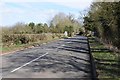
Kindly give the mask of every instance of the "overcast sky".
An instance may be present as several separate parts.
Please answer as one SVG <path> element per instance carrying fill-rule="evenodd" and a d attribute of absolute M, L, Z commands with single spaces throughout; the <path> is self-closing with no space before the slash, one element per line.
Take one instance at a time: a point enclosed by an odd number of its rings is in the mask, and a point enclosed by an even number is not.
<path fill-rule="evenodd" d="M 41 23 L 39 22 L 46 23 L 44 22 L 49 23 L 49 22 L 53 17 L 56 14 L 60 12 L 66 13 L 67 14 L 71 13 L 75 15 L 76 19 L 79 15 L 79 12 L 83 10 L 88 8 L 92 2 L 92 0 L 1 0 L 0 5 L 0 16 L 1 18 L 0 25 L 5 26 L 13 25 L 18 22 L 30 23 L 29 22 Z"/>

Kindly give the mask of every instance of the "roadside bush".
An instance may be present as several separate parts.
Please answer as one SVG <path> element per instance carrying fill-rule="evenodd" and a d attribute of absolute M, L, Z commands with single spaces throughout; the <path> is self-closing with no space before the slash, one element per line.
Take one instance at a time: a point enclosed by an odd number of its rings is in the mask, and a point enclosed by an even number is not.
<path fill-rule="evenodd" d="M 44 34 L 2 34 L 2 41 L 4 45 L 11 44 L 9 45 L 23 44 L 27 44 L 33 42 L 37 42 L 45 40 L 51 40 L 57 37 L 57 38 L 61 38 L 62 35 L 60 34 L 53 34 L 48 33 Z"/>
<path fill-rule="evenodd" d="M 29 38 L 28 37 L 24 35 L 20 35 L 19 38 L 20 43 L 23 44 L 27 44 L 29 42 Z"/>
<path fill-rule="evenodd" d="M 95 33 L 95 36 L 99 38 L 99 40 L 100 38 L 103 43 L 104 41 L 104 44 L 111 45 L 113 47 L 117 47 L 115 48 L 120 49 L 120 2 L 114 3 L 100 3 L 94 2 L 96 3 L 92 3 L 91 7 L 88 12 L 88 16 L 87 14 L 84 18 L 84 26 L 86 30 L 87 31 L 91 31 Z"/>
<path fill-rule="evenodd" d="M 39 37 L 38 35 L 39 39 L 39 40 L 43 40 L 47 39 L 46 35 L 45 34 L 41 34 Z"/>
<path fill-rule="evenodd" d="M 52 36 L 53 40 L 55 38 L 55 34 L 53 34 Z"/>
<path fill-rule="evenodd" d="M 4 46 L 7 46 L 21 44 L 28 44 L 34 42 L 38 42 L 46 40 L 51 40 L 57 38 L 62 38 L 63 36 L 63 34 L 56 34 L 47 33 L 43 34 L 2 34 L 2 42 Z"/>
<path fill-rule="evenodd" d="M 55 33 L 56 37 L 61 38 L 61 34 L 56 34 Z"/>

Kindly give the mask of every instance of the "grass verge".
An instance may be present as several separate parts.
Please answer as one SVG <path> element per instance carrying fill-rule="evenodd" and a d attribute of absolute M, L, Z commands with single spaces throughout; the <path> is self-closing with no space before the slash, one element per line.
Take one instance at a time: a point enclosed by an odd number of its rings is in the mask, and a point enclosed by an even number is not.
<path fill-rule="evenodd" d="M 105 46 L 97 41 L 96 42 L 95 38 L 89 38 L 90 46 L 93 57 L 95 61 L 95 63 L 98 75 L 98 79 L 101 80 L 109 79 L 110 80 L 120 80 L 120 67 L 119 69 L 120 63 L 120 58 L 119 53 L 115 53 L 115 52 L 108 50 L 110 49 L 105 48 Z"/>

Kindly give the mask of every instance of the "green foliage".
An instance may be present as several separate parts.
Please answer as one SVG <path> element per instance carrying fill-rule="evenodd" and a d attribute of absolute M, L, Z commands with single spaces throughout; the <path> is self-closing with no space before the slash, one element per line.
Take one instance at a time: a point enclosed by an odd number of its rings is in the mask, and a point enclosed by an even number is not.
<path fill-rule="evenodd" d="M 120 23 L 120 2 L 100 2 L 102 3 L 98 2 L 100 3 L 96 2 L 96 3 L 94 2 L 91 6 L 91 8 L 88 13 L 88 15 L 84 17 L 84 26 L 86 30 L 87 33 L 87 31 L 91 31 L 95 32 L 95 35 L 103 40 L 105 43 L 110 44 L 119 48 L 120 49 L 120 25 L 119 21 Z"/>
<path fill-rule="evenodd" d="M 69 36 L 71 36 L 72 33 L 76 34 L 76 33 L 79 33 L 79 28 L 81 28 L 81 26 L 80 23 L 76 19 L 74 19 L 73 15 L 70 14 L 69 15 L 66 15 L 64 13 L 59 13 L 59 14 L 55 15 L 55 17 L 52 20 L 50 24 L 50 27 L 51 29 L 50 29 L 53 33 L 64 33 L 65 31 L 69 31 Z M 68 26 L 67 28 L 66 26 Z M 70 26 L 72 26 L 71 28 Z M 70 28 L 70 29 L 69 28 Z M 69 29 L 69 30 L 68 30 Z"/>
<path fill-rule="evenodd" d="M 45 23 L 43 28 L 44 32 L 44 33 L 48 33 L 49 29 L 48 25 Z"/>
<path fill-rule="evenodd" d="M 29 26 L 32 28 L 30 29 L 34 29 L 35 23 L 31 22 L 30 24 L 29 22 Z"/>
<path fill-rule="evenodd" d="M 67 27 L 69 26 L 65 26 L 65 31 L 69 32 L 68 33 L 68 36 L 71 37 L 74 30 L 72 26 Z"/>
<path fill-rule="evenodd" d="M 53 35 L 49 36 L 53 39 L 57 38 L 55 37 L 60 38 L 61 38 L 64 36 L 60 34 L 62 34 L 66 31 L 68 32 L 68 36 L 72 36 L 73 34 L 74 32 L 74 34 L 79 32 L 80 24 L 77 20 L 74 19 L 73 15 L 67 15 L 63 13 L 58 13 L 60 14 L 55 15 L 53 19 L 51 21 L 49 27 L 45 22 L 44 24 L 42 23 L 35 24 L 34 22 L 31 22 L 27 24 L 21 23 L 16 23 L 14 26 L 7 28 L 4 27 L 2 30 L 2 42 L 5 44 L 11 45 L 18 44 L 27 44 L 31 42 L 35 42 L 39 41 L 44 40 L 47 38 L 47 35 L 44 34 L 48 34 L 50 33 Z"/>
<path fill-rule="evenodd" d="M 55 34 L 53 34 L 52 36 L 53 40 L 55 38 Z"/>
<path fill-rule="evenodd" d="M 49 39 L 53 39 L 57 37 L 60 38 L 61 38 L 62 35 L 58 34 L 54 35 L 56 34 L 50 34 L 46 33 L 48 34 L 6 34 L 2 35 L 2 41 L 4 45 L 7 45 L 8 43 L 8 46 L 12 45 L 23 44 L 27 44 L 33 42 L 37 42 Z"/>

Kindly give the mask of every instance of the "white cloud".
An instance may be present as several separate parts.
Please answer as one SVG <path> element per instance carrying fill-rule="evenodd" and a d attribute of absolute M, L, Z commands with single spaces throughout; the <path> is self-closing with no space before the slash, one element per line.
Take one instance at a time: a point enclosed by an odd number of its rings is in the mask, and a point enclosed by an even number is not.
<path fill-rule="evenodd" d="M 18 3 L 16 4 L 20 7 L 9 6 L 8 8 L 8 5 L 5 3 L 0 3 L 0 19 L 3 19 L 1 20 L 0 20 L 0 24 L 3 25 L 11 25 L 16 24 L 14 23 L 21 21 L 19 22 L 24 22 L 26 23 L 31 21 L 36 22 L 48 22 L 48 20 L 52 19 L 54 15 L 58 13 L 58 11 L 53 9 L 46 9 L 42 10 L 38 8 L 32 8 L 34 7 L 30 5 L 32 4 L 27 3 L 23 3 L 23 2 L 19 4 Z M 21 8 L 20 6 L 24 7 L 25 8 Z"/>
<path fill-rule="evenodd" d="M 23 13 L 25 12 L 21 9 L 17 8 L 5 8 L 1 10 L 1 13 L 4 14 L 11 14 L 15 13 L 15 14 L 19 13 Z"/>
<path fill-rule="evenodd" d="M 76 2 L 78 1 L 74 2 L 60 2 L 55 4 L 59 4 L 67 7 L 79 9 L 84 9 L 89 7 L 91 3 L 91 1 L 86 2 L 80 1 Z"/>
<path fill-rule="evenodd" d="M 0 0 L 3 2 L 1 3 L 0 4 L 3 7 L 0 7 L 1 12 L 0 13 L 2 13 L 2 18 L 3 18 L 5 19 L 1 21 L 3 21 L 3 25 L 8 23 L 8 25 L 11 24 L 13 24 L 19 21 L 22 21 L 26 23 L 27 22 L 33 21 L 34 22 L 46 22 L 51 19 L 52 19 L 54 15 L 58 13 L 58 12 L 60 12 L 55 9 L 47 9 L 43 10 L 35 8 L 32 8 L 34 7 L 30 5 L 32 4 L 26 3 L 24 2 L 50 2 L 58 5 L 65 6 L 71 8 L 75 8 L 79 10 L 84 9 L 88 7 L 89 7 L 89 6 L 92 1 L 93 0 L 87 0 L 81 1 L 83 0 L 79 1 L 81 0 Z M 5 3 L 7 2 L 11 2 L 18 3 L 16 4 L 25 8 L 16 7 L 12 6 L 14 7 L 8 7 Z M 13 15 L 11 16 L 11 14 L 16 14 L 15 15 L 13 19 Z M 76 12 L 77 16 L 79 15 Z M 10 20 L 7 20 L 8 19 Z M 12 22 L 9 22 L 10 21 Z"/>
<path fill-rule="evenodd" d="M 81 0 L 0 0 L 3 2 L 88 2 L 92 0 L 87 0 L 81 1 L 83 0 L 79 1 Z"/>
<path fill-rule="evenodd" d="M 100 2 L 116 2 L 120 1 L 120 0 L 2 0 L 0 1 L 7 2 L 87 2 L 91 1 Z"/>
<path fill-rule="evenodd" d="M 57 15 L 58 11 L 56 10 L 50 9 L 48 10 L 38 10 L 40 11 L 30 13 L 29 16 L 34 17 L 37 21 L 38 19 L 38 23 L 40 19 L 42 22 L 47 22 L 48 20 L 53 18 L 56 13 Z"/>
<path fill-rule="evenodd" d="M 0 0 L 3 2 L 23 2 L 21 3 L 26 2 L 52 2 L 53 3 L 62 5 L 73 8 L 81 8 L 79 9 L 86 7 L 88 7 L 93 0 Z M 23 3 L 23 5 L 24 5 L 24 4 Z M 26 4 L 26 6 L 27 6 L 27 5 Z"/>
<path fill-rule="evenodd" d="M 24 10 L 20 8 L 16 7 L 8 7 L 5 3 L 1 3 L 0 6 L 1 4 L 0 8 L 0 12 L 1 14 L 5 14 L 18 13 L 24 13 Z"/>
<path fill-rule="evenodd" d="M 58 11 L 53 9 L 43 10 L 32 10 L 34 11 L 28 10 L 24 10 L 20 11 L 22 10 L 18 8 L 19 9 L 15 8 L 7 8 L 4 10 L 2 10 L 2 21 L 0 21 L 1 23 L 0 24 L 3 25 L 12 25 L 18 22 L 23 22 L 27 23 L 33 21 L 31 22 L 39 23 L 40 22 L 45 23 L 45 22 L 49 23 L 49 20 L 53 18 L 56 13 L 57 15 Z"/>

